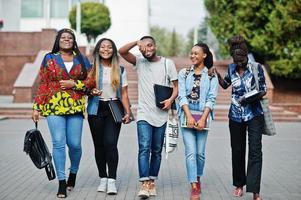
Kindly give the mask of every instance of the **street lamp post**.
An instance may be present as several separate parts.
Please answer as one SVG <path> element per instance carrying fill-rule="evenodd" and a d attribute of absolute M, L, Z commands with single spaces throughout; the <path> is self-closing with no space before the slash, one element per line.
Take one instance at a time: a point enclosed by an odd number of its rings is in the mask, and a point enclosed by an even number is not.
<path fill-rule="evenodd" d="M 76 31 L 79 36 L 81 33 L 81 8 L 80 1 L 78 1 L 76 7 Z"/>

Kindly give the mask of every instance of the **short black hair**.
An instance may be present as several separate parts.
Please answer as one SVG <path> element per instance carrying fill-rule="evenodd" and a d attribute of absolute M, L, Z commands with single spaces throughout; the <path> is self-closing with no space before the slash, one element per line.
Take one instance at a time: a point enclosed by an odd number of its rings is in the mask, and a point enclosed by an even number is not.
<path fill-rule="evenodd" d="M 151 39 L 154 43 L 155 45 L 156 43 L 155 39 L 151 36 L 147 35 L 148 36 L 144 36 L 140 38 L 140 41 L 146 39 Z"/>
<path fill-rule="evenodd" d="M 228 43 L 230 47 L 230 53 L 232 57 L 235 53 L 239 53 L 237 54 L 245 56 L 248 54 L 248 49 L 246 41 L 243 37 L 239 35 L 236 35 L 234 36 L 228 40 Z"/>

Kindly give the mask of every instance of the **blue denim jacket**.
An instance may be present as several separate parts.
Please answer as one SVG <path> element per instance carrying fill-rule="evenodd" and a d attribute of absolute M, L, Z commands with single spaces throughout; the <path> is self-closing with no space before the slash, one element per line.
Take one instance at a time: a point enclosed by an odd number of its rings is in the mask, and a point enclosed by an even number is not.
<path fill-rule="evenodd" d="M 218 89 L 218 81 L 217 76 L 213 76 L 212 78 L 208 76 L 208 69 L 205 67 L 201 73 L 202 74 L 201 78 L 200 87 L 199 111 L 203 111 L 205 107 L 206 107 L 210 108 L 212 115 L 212 119 L 213 117 L 213 111 L 215 106 Z M 187 96 L 191 93 L 193 87 L 194 81 L 194 67 L 192 66 L 191 65 L 189 73 L 187 75 L 186 68 L 180 70 L 178 77 L 179 92 L 177 97 L 179 102 L 178 113 L 179 117 L 183 111 L 182 106 L 189 103 L 188 100 Z"/>
<path fill-rule="evenodd" d="M 232 93 L 231 104 L 228 117 L 232 120 L 237 122 L 248 121 L 254 117 L 263 114 L 263 111 L 261 106 L 259 100 L 252 103 L 249 103 L 245 105 L 241 105 L 239 102 L 240 98 L 246 93 L 256 89 L 256 84 L 255 79 L 253 75 L 252 68 L 252 64 L 254 67 L 258 67 L 258 75 L 259 91 L 267 91 L 267 89 L 265 81 L 264 72 L 261 65 L 255 62 L 249 61 L 247 65 L 247 71 L 246 69 L 241 78 L 236 70 L 236 64 L 232 63 L 228 66 L 228 71 L 224 79 L 224 83 L 223 84 L 226 88 L 232 85 Z"/>
<path fill-rule="evenodd" d="M 99 104 L 99 97 L 97 96 L 89 96 L 88 98 L 88 102 L 87 111 L 88 115 L 97 115 L 98 108 Z M 121 71 L 120 76 L 120 84 L 118 89 L 117 90 L 117 98 L 121 99 L 122 80 L 122 78 L 123 69 L 124 69 L 121 65 L 120 67 Z M 103 86 L 103 67 L 101 66 L 99 66 L 99 89 L 101 90 Z"/>

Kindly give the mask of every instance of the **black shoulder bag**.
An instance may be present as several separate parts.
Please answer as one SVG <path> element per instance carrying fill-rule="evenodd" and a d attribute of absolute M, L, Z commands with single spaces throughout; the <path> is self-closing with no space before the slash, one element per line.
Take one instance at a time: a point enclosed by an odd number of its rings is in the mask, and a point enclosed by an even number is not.
<path fill-rule="evenodd" d="M 37 128 L 38 125 L 36 121 L 35 125 L 35 129 L 28 130 L 25 135 L 23 151 L 27 154 L 28 154 L 35 166 L 39 169 L 45 168 L 46 173 L 49 180 L 49 181 L 55 179 L 56 175 L 55 174 L 54 168 L 52 164 L 52 157 L 44 140 L 42 136 L 40 131 Z"/>

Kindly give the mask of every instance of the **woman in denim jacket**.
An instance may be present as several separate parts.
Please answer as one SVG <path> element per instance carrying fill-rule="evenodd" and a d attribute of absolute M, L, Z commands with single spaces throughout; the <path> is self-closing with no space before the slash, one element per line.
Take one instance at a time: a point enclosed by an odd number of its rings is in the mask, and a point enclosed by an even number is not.
<path fill-rule="evenodd" d="M 98 170 L 98 174 L 100 178 L 100 183 L 97 189 L 98 192 L 105 192 L 108 194 L 113 195 L 117 194 L 116 181 L 116 175 L 118 163 L 118 152 L 117 145 L 121 127 L 121 123 L 117 123 L 115 122 L 109 106 L 110 101 L 121 101 L 123 105 L 125 113 L 123 120 L 125 124 L 130 122 L 130 108 L 127 85 L 128 86 L 125 68 L 119 65 L 116 44 L 110 39 L 106 38 L 102 38 L 97 43 L 93 52 L 94 62 L 92 79 L 90 79 L 93 83 L 91 94 L 88 99 L 88 105 L 87 109 L 88 115 L 88 120 L 91 132 L 95 150 L 95 158 Z"/>
<path fill-rule="evenodd" d="M 259 99 L 266 94 L 266 84 L 263 70 L 260 64 L 248 60 L 248 50 L 245 40 L 240 36 L 235 36 L 229 40 L 230 48 L 230 52 L 234 62 L 229 65 L 227 74 L 223 79 L 217 71 L 220 86 L 225 89 L 232 85 L 232 93 L 231 104 L 229 112 L 229 125 L 231 142 L 232 156 L 232 162 L 233 184 L 235 187 L 233 195 L 240 198 L 243 194 L 243 188 L 246 184 L 246 192 L 253 192 L 253 200 L 262 200 L 259 194 L 260 190 L 260 186 L 262 166 L 262 133 L 264 129 L 264 122 L 263 111 Z M 245 98 L 247 93 L 252 92 L 256 90 L 256 83 L 252 69 L 257 66 L 259 91 L 254 97 Z M 248 144 L 249 150 L 248 156 L 247 175 L 246 172 L 245 160 L 246 146 L 246 136 L 248 132 Z"/>
<path fill-rule="evenodd" d="M 188 180 L 191 185 L 191 199 L 199 199 L 200 197 L 201 187 L 200 178 L 203 174 L 205 159 L 205 149 L 208 131 L 208 124 L 213 115 L 213 111 L 216 99 L 218 87 L 218 80 L 216 76 L 208 76 L 208 68 L 211 68 L 213 64 L 213 57 L 207 45 L 203 43 L 199 43 L 194 45 L 191 51 L 190 58 L 193 65 L 188 69 L 182 69 L 179 73 L 178 82 L 179 80 L 179 93 L 178 97 L 179 103 L 179 111 L 181 130 L 185 147 L 186 166 L 187 170 Z M 199 115 L 201 114 L 200 118 L 193 117 Z"/>

